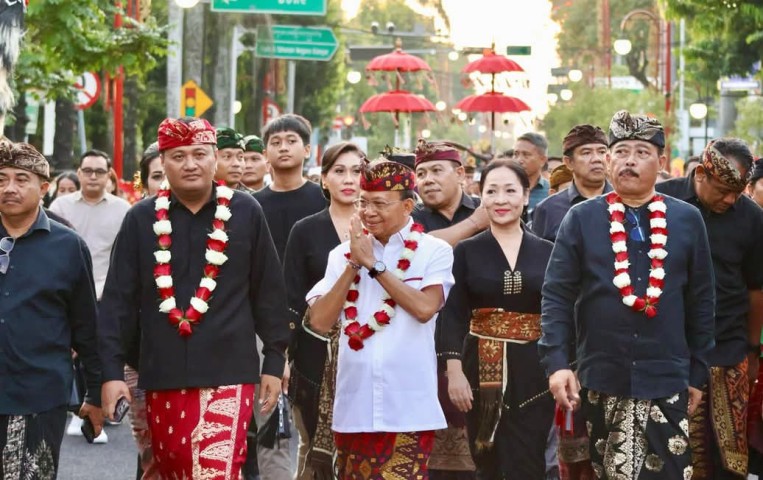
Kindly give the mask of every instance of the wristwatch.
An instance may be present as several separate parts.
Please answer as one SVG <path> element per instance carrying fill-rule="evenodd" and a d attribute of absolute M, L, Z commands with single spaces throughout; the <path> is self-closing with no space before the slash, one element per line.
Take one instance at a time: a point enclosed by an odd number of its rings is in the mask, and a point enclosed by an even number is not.
<path fill-rule="evenodd" d="M 374 278 L 375 278 L 380 274 L 386 271 L 387 267 L 384 263 L 380 261 L 376 261 L 371 268 L 368 273 L 369 277 Z"/>

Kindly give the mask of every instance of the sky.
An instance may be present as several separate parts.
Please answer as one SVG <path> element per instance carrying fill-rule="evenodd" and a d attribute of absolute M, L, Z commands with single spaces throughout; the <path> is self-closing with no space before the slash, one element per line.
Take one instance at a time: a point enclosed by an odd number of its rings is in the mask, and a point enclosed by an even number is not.
<path fill-rule="evenodd" d="M 545 0 L 443 0 L 444 7 L 448 13 L 451 24 L 451 39 L 456 47 L 489 47 L 494 42 L 498 53 L 505 52 L 507 46 L 532 46 L 532 54 L 528 56 L 516 56 L 510 57 L 524 68 L 529 84 L 529 88 L 513 88 L 509 94 L 520 98 L 530 105 L 534 114 L 544 114 L 547 110 L 547 85 L 551 78 L 549 69 L 558 66 L 555 37 L 560 27 L 550 19 L 551 3 Z M 341 0 L 346 12 L 351 16 L 362 3 L 362 0 Z M 524 116 L 525 122 L 518 122 L 516 134 L 520 134 L 529 129 L 524 127 L 521 123 L 527 124 L 528 116 Z"/>

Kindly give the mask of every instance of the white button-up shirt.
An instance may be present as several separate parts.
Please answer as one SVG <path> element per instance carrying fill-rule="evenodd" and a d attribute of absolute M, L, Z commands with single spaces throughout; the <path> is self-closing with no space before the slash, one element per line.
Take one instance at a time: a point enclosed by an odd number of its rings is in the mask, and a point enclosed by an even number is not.
<path fill-rule="evenodd" d="M 110 263 L 111 250 L 124 218 L 131 205 L 128 202 L 107 192 L 99 202 L 94 204 L 88 203 L 83 197 L 81 190 L 56 199 L 50 206 L 50 210 L 64 218 L 71 223 L 77 233 L 85 240 L 92 257 L 94 282 L 97 298 L 101 298 Z"/>
<path fill-rule="evenodd" d="M 333 419 L 333 430 L 344 433 L 367 432 L 409 432 L 441 429 L 447 426 L 437 395 L 437 372 L 435 342 L 435 316 L 426 323 L 420 323 L 398 305 L 389 325 L 364 341 L 364 348 L 358 351 L 350 349 L 347 337 L 343 332 L 340 336 L 336 390 Z M 452 249 L 446 242 L 423 233 L 410 267 L 405 273 L 405 284 L 420 290 L 428 286 L 441 285 L 445 299 L 455 281 L 452 274 L 453 256 Z M 383 289 L 378 281 L 370 278 L 365 268 L 360 271 L 359 298 L 356 302 L 359 323 L 364 324 L 380 308 Z M 348 264 L 345 255 L 349 250 L 349 241 L 338 246 L 330 253 L 325 277 L 306 295 L 308 303 L 331 290 Z M 385 246 L 373 238 L 374 256 L 388 267 L 388 274 L 394 274 L 412 224 L 412 219 L 401 231 L 391 237 Z M 345 320 L 343 312 L 340 320 Z"/>

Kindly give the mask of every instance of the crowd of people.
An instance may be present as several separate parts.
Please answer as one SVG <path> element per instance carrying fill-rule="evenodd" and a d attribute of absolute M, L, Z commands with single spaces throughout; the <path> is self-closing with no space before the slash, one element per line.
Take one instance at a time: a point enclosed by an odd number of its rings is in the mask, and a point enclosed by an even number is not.
<path fill-rule="evenodd" d="M 76 170 L 52 177 L 47 160 L 31 144 L 0 142 L 0 478 L 55 479 L 69 410 L 74 413 L 67 432 L 92 427 L 93 442 L 108 442 L 103 423 L 117 420 L 117 405 L 125 401 L 138 453 L 136 478 L 261 480 L 398 479 L 466 480 L 733 479 L 763 472 L 763 393 L 757 384 L 763 317 L 763 205 L 763 164 L 740 139 L 719 137 L 686 164 L 684 177 L 669 178 L 663 126 L 656 119 L 620 110 L 607 127 L 578 124 L 561 140 L 562 157 L 548 157 L 548 140 L 538 133 L 525 133 L 507 150 L 474 171 L 456 143 L 420 140 L 414 152 L 388 148 L 373 160 L 353 142 L 339 142 L 321 152 L 318 172 L 304 171 L 311 152 L 311 124 L 300 115 L 286 114 L 271 120 L 257 137 L 213 126 L 201 118 L 165 118 L 140 161 L 136 181 L 143 198 L 131 204 L 122 196 L 108 153 L 92 149 L 81 156 Z M 299 444 L 296 465 L 291 460 L 290 441 Z"/>

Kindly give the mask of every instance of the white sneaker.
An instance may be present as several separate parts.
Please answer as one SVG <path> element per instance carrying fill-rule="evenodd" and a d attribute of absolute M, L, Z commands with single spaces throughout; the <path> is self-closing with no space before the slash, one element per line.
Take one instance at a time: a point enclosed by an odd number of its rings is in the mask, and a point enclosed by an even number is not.
<path fill-rule="evenodd" d="M 102 429 L 101 434 L 94 439 L 93 443 L 96 444 L 104 444 L 108 443 L 108 437 L 105 430 Z"/>
<path fill-rule="evenodd" d="M 66 434 L 70 436 L 83 436 L 81 431 L 81 427 L 83 423 L 82 419 L 75 415 L 74 415 L 71 420 L 66 430 Z"/>

